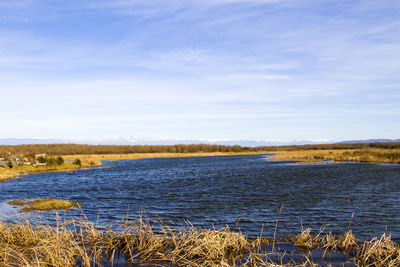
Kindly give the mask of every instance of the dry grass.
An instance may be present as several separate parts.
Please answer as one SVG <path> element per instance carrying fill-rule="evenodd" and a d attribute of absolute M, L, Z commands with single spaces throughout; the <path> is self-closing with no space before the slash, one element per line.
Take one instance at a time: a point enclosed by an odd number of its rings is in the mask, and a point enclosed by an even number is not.
<path fill-rule="evenodd" d="M 29 222 L 16 224 L 0 222 L 0 266 L 75 266 L 76 258 L 83 251 L 80 251 L 80 244 L 75 239 L 74 235 L 65 228 L 52 228 L 48 226 L 31 225 Z M 79 256 L 85 257 L 84 254 Z"/>
<path fill-rule="evenodd" d="M 173 264 L 182 266 L 317 266 L 305 254 L 303 262 L 283 263 L 282 257 L 277 263 L 270 259 L 271 251 L 264 251 L 254 242 L 241 233 L 231 231 L 229 228 L 217 229 L 203 229 L 192 227 L 188 230 L 175 230 L 160 222 L 161 232 L 154 232 L 153 224 L 139 217 L 136 221 L 123 221 L 118 223 L 118 227 L 100 229 L 88 221 L 84 220 L 59 221 L 56 227 L 45 225 L 32 224 L 28 221 L 21 223 L 12 223 L 0 221 L 0 266 L 75 266 L 79 263 L 83 266 L 100 266 L 105 259 L 110 263 L 114 262 L 118 255 L 122 252 L 127 262 L 157 265 L 164 265 Z M 312 236 L 309 228 L 299 234 L 288 238 L 293 244 L 306 249 L 322 249 L 326 251 L 339 250 L 352 257 L 354 263 L 359 266 L 400 266 L 400 248 L 387 235 L 364 242 L 358 241 L 350 231 L 340 236 L 336 236 L 330 233 Z"/>
<path fill-rule="evenodd" d="M 42 198 L 38 199 L 19 199 L 11 201 L 8 202 L 9 205 L 20 206 L 22 206 L 21 212 L 37 211 L 60 210 L 65 210 L 69 209 L 73 207 L 80 207 L 80 204 L 78 202 L 74 202 L 67 200 L 62 200 L 51 198 Z"/>
<path fill-rule="evenodd" d="M 117 232 L 110 229 L 100 230 L 88 221 L 77 221 L 66 223 L 61 223 L 55 228 L 39 225 L 33 225 L 28 222 L 22 223 L 10 223 L 0 222 L 0 266 L 76 266 L 77 260 L 81 262 L 83 266 L 100 266 L 101 259 L 108 259 L 112 262 L 119 252 L 123 253 L 129 262 L 158 264 L 167 263 L 195 266 L 230 266 L 235 265 L 235 261 L 244 257 L 248 250 L 248 243 L 246 237 L 239 233 L 232 232 L 228 229 L 214 230 L 191 229 L 184 231 L 175 231 L 165 226 L 163 233 L 154 233 L 152 226 L 149 222 L 140 219 L 134 223 L 128 222 L 121 224 L 122 231 Z"/>
<path fill-rule="evenodd" d="M 85 169 L 89 167 L 96 166 L 100 166 L 101 164 L 100 162 L 88 161 L 83 161 L 81 166 L 74 165 L 72 162 L 65 162 L 64 164 L 57 166 L 16 166 L 11 169 L 9 168 L 0 168 L 0 180 L 17 178 L 25 174 L 41 172 L 60 172 L 76 170 L 81 169 Z"/>
<path fill-rule="evenodd" d="M 244 235 L 230 231 L 228 228 L 217 230 L 211 230 L 197 229 L 193 227 L 189 230 L 173 230 L 167 226 L 162 226 L 163 234 L 155 234 L 150 223 L 140 219 L 138 222 L 128 224 L 122 232 L 122 241 L 124 245 L 122 251 L 126 255 L 129 260 L 133 262 L 137 259 L 141 262 L 169 262 L 182 265 L 203 266 L 231 266 L 235 264 L 236 260 L 242 259 L 249 249 L 247 239 Z"/>
<path fill-rule="evenodd" d="M 363 244 L 359 247 L 355 256 L 355 260 L 361 264 L 359 265 L 368 266 L 400 266 L 400 250 L 399 245 L 393 242 L 390 235 L 383 234 L 380 238 L 373 238 L 372 240 L 363 242 Z"/>
<path fill-rule="evenodd" d="M 2 180 L 14 178 L 19 176 L 19 172 L 18 172 L 14 170 L 0 167 L 0 180 Z"/>
<path fill-rule="evenodd" d="M 295 245 L 308 250 L 313 249 L 337 250 L 349 252 L 353 250 L 357 246 L 358 242 L 354 235 L 353 235 L 351 229 L 342 235 L 336 236 L 331 233 L 323 234 L 321 230 L 317 235 L 313 236 L 311 233 L 311 229 L 309 228 L 303 230 L 299 235 L 295 236 L 289 236 L 283 239 L 286 241 L 291 242 Z"/>
<path fill-rule="evenodd" d="M 290 164 L 299 165 L 316 165 L 333 164 L 337 164 L 337 162 L 333 162 L 321 161 L 303 161 L 299 162 L 294 162 Z"/>
<path fill-rule="evenodd" d="M 391 240 L 391 236 L 384 234 L 379 238 L 375 237 L 370 240 L 364 241 L 362 242 L 356 239 L 351 230 L 340 236 L 336 236 L 331 233 L 323 234 L 321 232 L 315 236 L 311 236 L 311 229 L 304 229 L 299 235 L 288 237 L 284 240 L 289 241 L 298 246 L 309 250 L 312 249 L 323 249 L 326 251 L 330 251 L 335 250 L 340 251 L 352 258 L 352 261 L 358 266 L 400 266 L 400 248 L 398 244 Z"/>
<path fill-rule="evenodd" d="M 322 159 L 327 160 L 331 160 L 341 162 L 364 162 L 385 163 L 389 163 L 396 164 L 400 163 L 400 149 L 375 149 L 368 148 L 364 149 L 355 149 L 333 150 L 313 150 L 291 151 L 282 151 L 272 152 L 276 155 L 270 156 L 270 158 L 277 159 L 293 159 L 318 160 Z"/>
<path fill-rule="evenodd" d="M 66 222 L 59 222 L 55 228 L 45 225 L 32 224 L 27 221 L 23 223 L 12 223 L 0 221 L 0 266 L 75 266 L 79 263 L 83 266 L 101 266 L 102 259 L 112 263 L 121 252 L 128 262 L 161 265 L 175 264 L 181 266 L 316 266 L 306 256 L 302 262 L 283 265 L 282 262 L 275 262 L 270 259 L 268 252 L 263 251 L 252 242 L 243 234 L 232 231 L 228 228 L 218 229 L 201 229 L 192 227 L 188 230 L 174 230 L 163 224 L 159 224 L 162 230 L 159 234 L 154 232 L 153 225 L 146 220 L 140 218 L 133 222 L 124 221 L 119 223 L 120 230 L 98 228 L 90 222 L 83 220 L 74 220 Z"/>

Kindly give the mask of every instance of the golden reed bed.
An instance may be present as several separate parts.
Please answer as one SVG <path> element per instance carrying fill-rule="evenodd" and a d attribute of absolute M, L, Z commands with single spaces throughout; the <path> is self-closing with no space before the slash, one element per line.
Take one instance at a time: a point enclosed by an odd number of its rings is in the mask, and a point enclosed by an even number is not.
<path fill-rule="evenodd" d="M 136 221 L 120 221 L 112 228 L 100 229 L 87 220 L 77 219 L 63 222 L 59 221 L 56 227 L 45 225 L 34 224 L 27 221 L 20 223 L 13 223 L 0 221 L 0 266 L 75 266 L 79 263 L 83 266 L 102 266 L 106 261 L 109 265 L 116 260 L 118 255 L 122 254 L 127 262 L 160 265 L 174 264 L 180 266 L 317 266 L 305 252 L 302 259 L 298 262 L 282 264 L 282 259 L 274 262 L 270 257 L 272 251 L 266 251 L 262 249 L 261 244 L 275 241 L 270 239 L 250 239 L 239 232 L 232 231 L 228 228 L 218 229 L 203 229 L 192 227 L 188 230 L 175 230 L 160 222 L 161 233 L 155 233 L 153 226 L 150 222 L 139 217 Z M 310 229 L 306 229 L 296 236 L 288 237 L 284 239 L 306 250 L 319 249 L 328 253 L 332 251 L 341 251 L 357 266 L 400 266 L 400 247 L 386 235 L 363 242 L 358 241 L 350 230 L 339 237 L 330 233 L 311 236 Z"/>
<path fill-rule="evenodd" d="M 360 162 L 381 163 L 400 164 L 400 149 L 377 149 L 367 148 L 365 149 L 351 149 L 329 150 L 310 150 L 288 151 L 282 151 L 270 152 L 274 154 L 270 158 L 276 159 L 317 160 L 330 160 L 338 162 Z"/>

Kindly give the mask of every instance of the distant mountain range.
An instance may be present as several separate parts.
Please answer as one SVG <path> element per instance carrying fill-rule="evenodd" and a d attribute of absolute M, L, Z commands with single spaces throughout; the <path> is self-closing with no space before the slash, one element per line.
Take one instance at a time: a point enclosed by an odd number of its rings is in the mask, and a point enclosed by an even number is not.
<path fill-rule="evenodd" d="M 199 143 L 207 144 L 236 145 L 252 147 L 261 146 L 274 146 L 293 145 L 316 144 L 343 143 L 362 143 L 385 142 L 400 142 L 400 139 L 379 139 L 353 140 L 337 142 L 322 140 L 307 140 L 287 142 L 264 140 L 219 140 L 197 139 L 189 139 L 165 138 L 153 138 L 123 137 L 116 138 L 82 138 L 60 139 L 30 138 L 0 138 L 0 145 L 10 145 L 33 144 L 65 144 L 67 143 L 97 145 L 163 145 L 186 144 L 201 144 Z"/>
<path fill-rule="evenodd" d="M 400 142 L 400 139 L 369 139 L 365 140 L 353 140 L 338 142 L 341 143 L 375 143 L 392 142 Z"/>

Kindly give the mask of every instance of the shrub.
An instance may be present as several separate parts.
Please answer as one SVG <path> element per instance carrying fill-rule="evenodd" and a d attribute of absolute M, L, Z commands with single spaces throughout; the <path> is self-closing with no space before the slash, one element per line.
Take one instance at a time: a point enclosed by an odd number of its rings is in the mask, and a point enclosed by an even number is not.
<path fill-rule="evenodd" d="M 82 166 L 81 160 L 79 159 L 75 159 L 72 163 L 75 165 Z"/>
<path fill-rule="evenodd" d="M 40 163 L 47 163 L 47 159 L 45 157 L 41 156 L 37 158 L 37 161 Z"/>
<path fill-rule="evenodd" d="M 60 156 L 58 156 L 55 160 L 56 164 L 60 166 L 60 165 L 64 164 L 64 159 Z"/>
<path fill-rule="evenodd" d="M 50 158 L 46 158 L 47 165 L 51 166 L 55 166 L 57 165 L 56 160 L 54 157 L 48 157 Z"/>

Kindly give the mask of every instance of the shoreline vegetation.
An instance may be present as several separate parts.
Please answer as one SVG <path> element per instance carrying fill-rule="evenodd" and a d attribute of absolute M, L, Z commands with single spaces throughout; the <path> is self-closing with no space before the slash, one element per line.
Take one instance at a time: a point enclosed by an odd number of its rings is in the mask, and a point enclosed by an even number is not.
<path fill-rule="evenodd" d="M 18 178 L 23 175 L 26 175 L 31 173 L 50 172 L 66 172 L 71 171 L 88 169 L 90 167 L 97 166 L 101 166 L 101 163 L 97 163 L 92 165 L 89 163 L 85 162 L 80 165 L 73 164 L 72 162 L 65 162 L 61 165 L 57 166 L 16 166 L 12 168 L 0 168 L 0 181 L 2 180 Z"/>
<path fill-rule="evenodd" d="M 362 149 L 349 149 L 327 150 L 313 150 L 291 151 L 277 151 L 272 155 L 268 158 L 275 159 L 285 159 L 302 160 L 306 160 L 305 162 L 296 164 L 307 164 L 307 161 L 312 164 L 324 163 L 347 162 L 355 162 L 378 163 L 396 164 L 400 164 L 400 149 L 389 149 L 366 148 Z M 315 162 L 315 160 L 330 160 L 334 162 Z"/>
<path fill-rule="evenodd" d="M 62 160 L 62 164 L 52 164 L 35 166 L 29 165 L 13 166 L 11 169 L 6 166 L 0 167 L 0 180 L 17 178 L 25 174 L 40 172 L 63 172 L 86 169 L 92 167 L 101 166 L 101 160 L 127 160 L 149 158 L 173 157 L 216 156 L 231 155 L 272 154 L 268 157 L 272 159 L 293 160 L 299 160 L 304 162 L 298 162 L 295 164 L 322 164 L 321 160 L 330 160 L 334 162 L 360 162 L 381 163 L 400 164 L 400 142 L 390 142 L 387 143 L 330 144 L 258 147 L 250 147 L 215 145 L 202 144 L 196 145 L 143 146 L 139 145 L 130 146 L 61 144 L 0 146 L 0 159 L 6 159 L 12 155 L 48 155 L 43 160 L 51 160 L 52 163 Z"/>
<path fill-rule="evenodd" d="M 340 235 L 321 232 L 313 236 L 310 229 L 305 229 L 298 234 L 278 240 L 263 238 L 262 234 L 257 238 L 250 238 L 239 232 L 231 230 L 228 226 L 222 229 L 207 229 L 197 228 L 189 224 L 189 230 L 173 229 L 160 220 L 158 225 L 161 231 L 155 232 L 154 224 L 141 216 L 134 221 L 124 220 L 115 223 L 109 227 L 98 227 L 88 220 L 76 218 L 66 221 L 57 220 L 57 227 L 34 223 L 27 220 L 23 222 L 7 222 L 0 219 L 0 265 L 5 266 L 112 266 L 115 262 L 120 263 L 150 264 L 160 266 L 227 266 L 318 266 L 311 254 L 316 250 L 329 262 L 330 253 L 340 253 L 344 255 L 343 263 L 352 263 L 356 266 L 400 266 L 400 247 L 385 234 L 370 240 L 360 241 L 354 236 L 350 230 Z M 302 250 L 293 255 L 275 249 L 279 247 L 280 242 L 290 242 L 293 246 Z"/>

